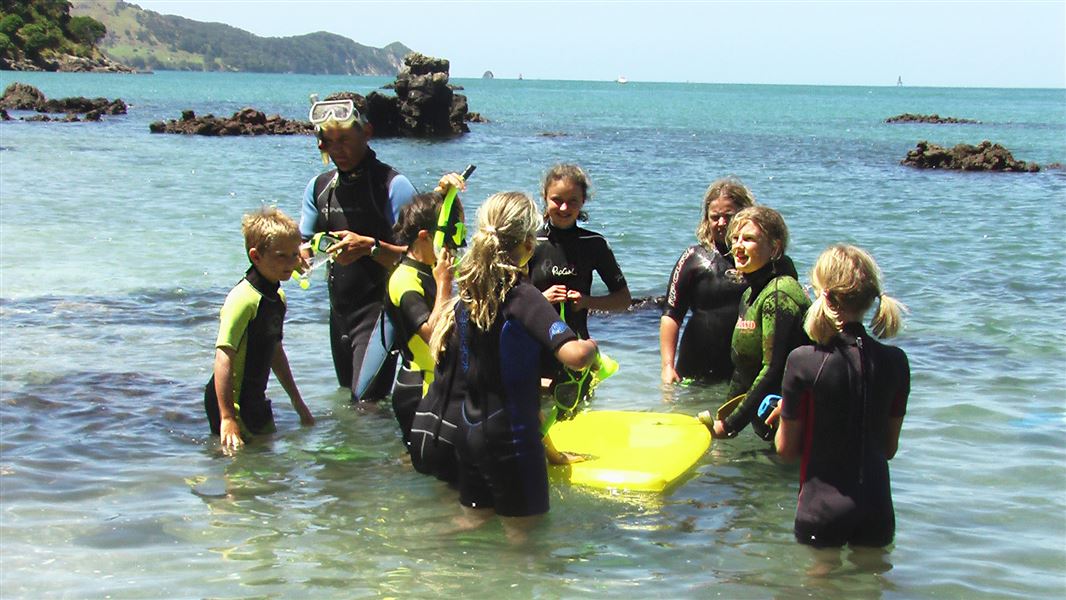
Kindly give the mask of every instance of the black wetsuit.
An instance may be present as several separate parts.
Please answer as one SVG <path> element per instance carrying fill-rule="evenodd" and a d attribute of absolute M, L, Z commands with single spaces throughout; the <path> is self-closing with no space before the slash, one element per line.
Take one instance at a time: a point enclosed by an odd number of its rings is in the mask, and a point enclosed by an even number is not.
<path fill-rule="evenodd" d="M 602 235 L 576 226 L 566 229 L 557 228 L 547 220 L 537 233 L 537 245 L 529 262 L 530 281 L 541 292 L 555 285 L 563 285 L 586 296 L 590 295 L 593 271 L 597 272 L 609 291 L 613 293 L 627 286 L 625 278 L 606 239 Z M 583 339 L 589 339 L 587 323 L 588 309 L 578 310 L 568 306 L 565 311 L 565 322 Z"/>
<path fill-rule="evenodd" d="M 577 337 L 535 287 L 524 282 L 509 290 L 495 322 L 488 331 L 482 331 L 473 324 L 464 305 L 460 302 L 456 308 L 456 323 L 446 356 L 448 361 L 457 363 L 456 377 L 461 380 L 466 391 L 457 445 L 460 462 L 460 500 L 463 505 L 477 508 L 492 507 L 502 516 L 529 516 L 548 512 L 548 488 L 546 458 L 540 430 L 540 387 L 539 366 L 542 350 L 554 351 Z"/>
<path fill-rule="evenodd" d="M 413 190 L 408 180 L 388 165 L 377 160 L 375 153 L 368 147 L 366 156 L 351 173 L 339 173 L 336 169 L 321 174 L 311 181 L 305 193 L 301 234 L 306 241 L 314 232 L 345 230 L 393 243 L 393 225 L 400 207 L 410 201 Z M 371 257 L 365 256 L 346 266 L 330 262 L 329 267 L 330 321 L 331 349 L 339 385 L 352 388 L 353 400 L 358 376 L 374 324 L 381 312 L 389 272 Z M 383 367 L 374 382 L 360 400 L 380 400 L 386 396 L 392 383 L 395 364 Z M 310 214 L 314 214 L 313 223 L 307 223 Z"/>
<path fill-rule="evenodd" d="M 431 267 L 405 255 L 390 277 L 388 285 L 388 298 L 384 305 L 385 316 L 394 324 L 396 335 L 395 345 L 400 348 L 404 361 L 397 375 L 392 395 L 392 406 L 400 428 L 405 446 L 409 446 L 411 425 L 418 405 L 433 378 L 434 367 L 428 346 L 419 333 L 420 328 L 429 320 L 436 297 L 436 286 Z"/>
<path fill-rule="evenodd" d="M 734 370 L 729 389 L 729 399 L 744 393 L 745 399 L 725 420 L 726 433 L 736 433 L 751 423 L 756 434 L 766 440 L 772 439 L 773 432 L 762 419 L 755 418 L 759 406 L 767 395 L 780 393 L 785 363 L 790 352 L 797 347 L 811 342 L 803 329 L 803 323 L 810 301 L 795 277 L 795 268 L 790 258 L 786 257 L 774 264 L 768 264 L 756 272 L 744 275 L 750 287 L 743 293 L 739 313 L 733 333 L 731 354 Z"/>
<path fill-rule="evenodd" d="M 749 283 L 735 270 L 732 257 L 725 248 L 717 248 L 710 252 L 700 244 L 687 249 L 678 260 L 674 268 L 668 285 L 663 314 L 681 325 L 688 311 L 692 311 L 684 330 L 677 350 L 675 370 L 680 377 L 709 381 L 726 381 L 732 376 L 733 368 L 730 352 L 732 335 L 737 320 L 740 298 Z"/>
<path fill-rule="evenodd" d="M 885 447 L 891 419 L 904 417 L 910 388 L 910 371 L 906 355 L 901 349 L 883 344 L 869 336 L 861 324 L 851 322 L 827 345 L 797 347 L 788 358 L 783 383 L 782 418 L 804 420 L 800 489 L 794 531 L 799 542 L 816 546 L 839 546 L 843 545 L 884 546 L 893 541 L 895 525 L 888 465 Z"/>
<path fill-rule="evenodd" d="M 286 304 L 278 283 L 267 280 L 253 266 L 248 269 L 245 276 L 229 293 L 220 312 L 219 332 L 216 341 L 216 348 L 226 348 L 235 352 L 232 365 L 235 412 L 243 434 L 269 433 L 276 431 L 270 402 L 265 394 L 275 351 L 283 336 L 283 326 Z M 220 435 L 220 411 L 215 386 L 215 378 L 213 374 L 205 387 L 204 406 L 212 433 Z"/>

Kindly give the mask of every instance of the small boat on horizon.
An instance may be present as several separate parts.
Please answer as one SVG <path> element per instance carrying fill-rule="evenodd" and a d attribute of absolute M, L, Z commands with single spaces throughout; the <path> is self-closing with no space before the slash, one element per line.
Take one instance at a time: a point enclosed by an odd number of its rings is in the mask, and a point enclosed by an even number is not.
<path fill-rule="evenodd" d="M 624 84 L 628 83 L 628 79 L 624 76 L 620 76 L 616 79 L 616 83 L 620 84 Z"/>

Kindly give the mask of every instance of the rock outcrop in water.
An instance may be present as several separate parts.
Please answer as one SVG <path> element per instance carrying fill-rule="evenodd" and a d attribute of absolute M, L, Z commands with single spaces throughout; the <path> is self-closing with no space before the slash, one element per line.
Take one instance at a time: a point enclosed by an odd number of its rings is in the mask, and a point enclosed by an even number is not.
<path fill-rule="evenodd" d="M 905 113 L 885 119 L 885 123 L 913 123 L 936 124 L 979 124 L 979 121 L 970 119 L 963 119 L 951 117 L 941 117 L 937 114 L 926 115 L 918 114 Z"/>
<path fill-rule="evenodd" d="M 395 91 L 395 96 L 372 92 L 365 97 L 353 92 L 341 92 L 328 95 L 325 100 L 350 99 L 373 127 L 373 136 L 377 138 L 400 137 L 439 138 L 460 135 L 470 131 L 465 122 L 488 122 L 481 114 L 469 112 L 466 96 L 454 93 L 455 88 L 448 83 L 449 62 L 445 59 L 439 59 L 413 53 L 405 57 L 403 70 L 388 87 Z M 212 115 L 197 118 L 192 110 L 183 111 L 181 119 L 155 122 L 150 125 L 150 132 L 157 133 L 197 134 L 210 136 L 229 135 L 260 135 L 265 134 L 284 135 L 313 133 L 313 126 L 305 121 L 284 119 L 278 115 L 267 117 L 254 108 L 245 108 L 228 118 L 219 118 Z"/>
<path fill-rule="evenodd" d="M 87 121 L 99 121 L 102 115 L 111 115 L 126 114 L 128 107 L 122 99 L 109 100 L 105 98 L 72 97 L 49 100 L 36 87 L 18 82 L 14 82 L 5 89 L 0 101 L 0 108 L 15 110 L 33 110 L 40 113 L 66 113 L 66 118 L 54 118 L 44 114 L 22 119 L 28 121 L 81 121 L 76 115 L 84 114 Z"/>
<path fill-rule="evenodd" d="M 180 120 L 157 121 L 149 125 L 150 132 L 155 133 L 190 134 L 209 136 L 265 135 L 296 135 L 313 133 L 313 128 L 309 122 L 284 119 L 278 114 L 267 116 L 259 110 L 248 107 L 238 111 L 230 117 L 216 117 L 211 114 L 198 118 L 192 110 L 184 110 Z"/>
<path fill-rule="evenodd" d="M 949 149 L 944 148 L 924 140 L 917 143 L 916 148 L 909 151 L 907 155 L 900 163 L 906 166 L 927 169 L 946 169 L 970 171 L 1038 172 L 1041 168 L 1037 164 L 1016 160 L 1008 150 L 999 144 L 994 144 L 986 140 L 977 145 L 959 144 Z"/>

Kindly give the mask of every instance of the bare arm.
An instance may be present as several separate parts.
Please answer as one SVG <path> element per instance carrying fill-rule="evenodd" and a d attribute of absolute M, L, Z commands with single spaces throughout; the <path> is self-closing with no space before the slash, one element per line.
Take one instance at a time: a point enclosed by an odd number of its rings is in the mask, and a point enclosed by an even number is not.
<path fill-rule="evenodd" d="M 803 449 L 802 445 L 803 439 L 803 433 L 805 421 L 802 419 L 793 419 L 781 418 L 779 421 L 779 427 L 775 436 L 775 441 L 776 451 L 779 456 L 786 461 L 791 462 L 796 460 L 801 456 Z"/>
<path fill-rule="evenodd" d="M 271 365 L 272 370 L 275 376 L 289 397 L 294 409 L 300 417 L 301 425 L 313 425 L 315 420 L 303 400 L 291 372 L 287 356 L 280 341 L 275 350 Z"/>
<path fill-rule="evenodd" d="M 450 250 L 444 248 L 438 255 L 433 271 L 437 289 L 435 301 L 430 315 L 426 322 L 419 328 L 418 334 L 428 345 L 433 330 L 441 316 L 447 308 L 452 297 L 452 283 L 454 275 L 454 256 Z"/>
<path fill-rule="evenodd" d="M 230 348 L 217 347 L 213 369 L 216 395 L 220 414 L 220 442 L 223 448 L 237 448 L 245 444 L 240 434 L 240 428 L 236 418 L 233 393 L 233 361 L 236 351 Z"/>
<path fill-rule="evenodd" d="M 620 289 L 603 296 L 599 296 L 583 295 L 576 291 L 570 290 L 568 293 L 568 298 L 573 304 L 576 309 L 587 309 L 611 312 L 619 312 L 628 309 L 631 303 L 631 295 L 628 285 Z"/>
<path fill-rule="evenodd" d="M 665 315 L 660 318 L 660 330 L 659 335 L 661 366 L 661 381 L 664 385 L 677 382 L 681 379 L 675 368 L 676 351 L 680 329 L 680 323 L 671 317 Z"/>
<path fill-rule="evenodd" d="M 363 257 L 371 255 L 376 240 L 379 249 L 373 259 L 387 269 L 391 269 L 407 251 L 407 246 L 401 246 L 346 230 L 330 231 L 329 235 L 339 238 L 339 242 L 330 247 L 327 251 L 334 254 L 334 260 L 341 265 L 348 265 Z"/>
<path fill-rule="evenodd" d="M 575 339 L 565 343 L 555 351 L 556 358 L 565 366 L 573 370 L 580 370 L 591 365 L 597 356 L 598 350 L 596 343 L 592 340 L 587 340 Z"/>

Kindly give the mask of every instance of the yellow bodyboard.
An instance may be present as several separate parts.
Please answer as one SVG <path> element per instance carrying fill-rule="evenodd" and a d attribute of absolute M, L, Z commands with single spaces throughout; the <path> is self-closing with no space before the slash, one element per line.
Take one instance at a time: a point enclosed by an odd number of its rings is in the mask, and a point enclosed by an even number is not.
<path fill-rule="evenodd" d="M 662 492 L 685 475 L 709 448 L 712 439 L 708 429 L 694 417 L 681 414 L 620 411 L 587 411 L 577 415 L 571 420 L 557 422 L 550 430 L 549 435 L 557 450 L 591 456 L 589 460 L 569 465 L 552 465 L 549 470 L 552 479 L 568 481 L 573 484 L 609 489 L 656 492 Z"/>

